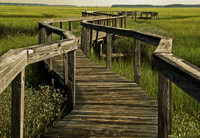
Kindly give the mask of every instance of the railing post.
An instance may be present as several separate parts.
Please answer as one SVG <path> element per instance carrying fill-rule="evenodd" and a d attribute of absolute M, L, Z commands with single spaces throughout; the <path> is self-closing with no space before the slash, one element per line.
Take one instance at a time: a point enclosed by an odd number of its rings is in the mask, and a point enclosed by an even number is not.
<path fill-rule="evenodd" d="M 51 31 L 47 31 L 47 42 L 50 43 L 53 41 L 53 35 Z M 48 68 L 48 72 L 49 74 L 52 70 L 52 59 L 51 58 L 47 60 Z"/>
<path fill-rule="evenodd" d="M 93 52 L 93 30 L 91 28 L 90 33 L 90 44 L 91 52 Z"/>
<path fill-rule="evenodd" d="M 112 60 L 111 53 L 112 55 L 111 50 L 111 39 L 112 41 L 111 34 L 110 33 L 106 33 L 107 49 L 106 60 L 107 58 L 106 67 L 107 69 L 111 69 L 111 58 Z"/>
<path fill-rule="evenodd" d="M 64 28 L 63 27 L 63 25 L 61 21 L 60 23 L 60 29 Z M 60 40 L 64 39 L 63 38 L 61 34 L 60 36 Z"/>
<path fill-rule="evenodd" d="M 68 92 L 68 53 L 64 54 L 63 55 L 63 72 L 64 84 L 64 88 L 65 92 Z"/>
<path fill-rule="evenodd" d="M 22 70 L 12 82 L 12 101 L 11 118 L 11 137 L 14 138 L 23 138 L 23 130 L 24 112 L 24 97 L 25 79 L 25 70 Z"/>
<path fill-rule="evenodd" d="M 69 31 L 73 30 L 72 29 L 72 23 L 73 22 L 69 21 Z"/>
<path fill-rule="evenodd" d="M 84 41 L 84 27 L 82 27 L 81 32 L 81 49 L 84 53 L 83 49 Z"/>
<path fill-rule="evenodd" d="M 96 46 L 98 43 L 98 39 L 99 33 L 100 32 L 96 31 Z M 99 24 L 99 20 L 98 19 L 97 24 Z"/>
<path fill-rule="evenodd" d="M 38 26 L 39 24 L 38 33 L 38 44 L 42 44 L 42 42 L 43 40 L 42 41 L 43 37 L 42 39 L 43 34 L 43 30 L 41 25 L 39 23 Z"/>
<path fill-rule="evenodd" d="M 161 73 L 159 73 L 159 78 L 158 95 L 158 137 L 161 138 L 168 138 L 168 134 L 169 136 L 171 133 L 171 101 L 171 82 Z"/>
<path fill-rule="evenodd" d="M 75 69 L 76 57 L 75 59 L 76 55 L 76 51 L 72 51 L 68 53 L 68 97 L 69 105 L 71 109 L 71 110 L 75 109 Z"/>
<path fill-rule="evenodd" d="M 115 27 L 117 27 L 117 18 L 115 18 Z"/>
<path fill-rule="evenodd" d="M 124 17 L 124 28 L 126 28 L 126 17 Z"/>
<path fill-rule="evenodd" d="M 141 80 L 141 72 L 140 74 L 141 68 L 141 59 L 140 44 L 141 42 L 140 41 L 135 39 L 134 44 L 134 78 L 136 82 L 138 85 L 139 86 L 140 86 Z"/>

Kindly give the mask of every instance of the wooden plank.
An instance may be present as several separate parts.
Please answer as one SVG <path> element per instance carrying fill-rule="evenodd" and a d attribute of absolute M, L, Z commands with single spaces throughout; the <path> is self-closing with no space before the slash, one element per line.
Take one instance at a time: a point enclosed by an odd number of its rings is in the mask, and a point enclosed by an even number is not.
<path fill-rule="evenodd" d="M 110 70 L 111 70 L 111 62 L 112 58 L 111 55 L 112 55 L 111 48 L 112 50 L 111 45 L 111 40 L 112 42 L 111 34 L 107 33 L 106 35 L 107 47 L 106 60 L 106 68 Z"/>
<path fill-rule="evenodd" d="M 27 52 L 25 49 L 24 51 L 18 50 L 9 50 L 9 51 L 0 57 L 0 93 L 3 92 L 3 91 L 12 81 L 26 66 L 27 64 Z"/>
<path fill-rule="evenodd" d="M 168 119 L 172 118 L 171 117 L 170 112 L 171 110 L 168 108 L 171 107 L 169 101 L 172 101 L 170 100 L 171 88 L 171 84 L 170 82 L 163 74 L 159 73 L 159 80 L 158 97 L 158 137 L 167 138 L 168 138 L 169 132 L 169 121 L 172 121 Z"/>
<path fill-rule="evenodd" d="M 11 119 L 11 137 L 16 138 L 23 138 L 23 131 L 24 113 L 24 98 L 25 80 L 25 70 L 23 69 L 16 77 L 13 81 L 12 84 L 12 102 Z"/>
<path fill-rule="evenodd" d="M 134 79 L 138 85 L 139 86 L 140 86 L 141 80 L 141 56 L 140 45 L 140 41 L 139 41 L 135 39 L 134 44 L 135 42 L 134 46 L 135 44 L 134 49 Z"/>

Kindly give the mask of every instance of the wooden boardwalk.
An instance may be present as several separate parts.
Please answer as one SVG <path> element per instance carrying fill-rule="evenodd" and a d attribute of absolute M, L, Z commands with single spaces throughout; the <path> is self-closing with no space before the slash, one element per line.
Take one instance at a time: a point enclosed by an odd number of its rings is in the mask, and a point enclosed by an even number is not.
<path fill-rule="evenodd" d="M 76 59 L 76 109 L 71 112 L 49 130 L 43 137 L 67 137 L 71 138 L 92 137 L 157 137 L 158 116 L 158 112 L 157 101 L 152 99 L 150 96 L 135 83 L 101 66 L 94 63 L 85 57 L 81 50 L 77 50 Z M 57 57 L 53 59 L 53 68 L 56 73 L 63 79 L 62 68 L 62 57 Z"/>

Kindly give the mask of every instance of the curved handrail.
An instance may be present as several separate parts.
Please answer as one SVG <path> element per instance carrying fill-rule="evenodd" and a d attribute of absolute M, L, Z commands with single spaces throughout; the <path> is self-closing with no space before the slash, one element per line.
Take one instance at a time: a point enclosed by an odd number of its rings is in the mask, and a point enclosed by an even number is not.
<path fill-rule="evenodd" d="M 81 22 L 81 25 L 87 29 L 95 30 L 97 31 L 101 31 L 107 33 L 115 34 L 120 36 L 131 37 L 149 44 L 157 46 L 157 47 L 153 54 L 156 67 L 157 70 L 162 73 L 173 82 L 186 92 L 192 97 L 199 102 L 200 102 L 200 91 L 196 91 L 200 89 L 200 69 L 197 67 L 184 60 L 179 58 L 172 54 L 172 38 L 170 38 L 153 34 L 143 32 L 129 29 L 113 27 L 109 26 L 91 23 L 93 21 L 91 20 L 85 20 Z M 166 64 L 168 64 L 168 67 L 166 68 L 159 65 L 161 61 L 160 60 Z M 111 20 L 116 17 L 107 17 L 103 19 L 107 19 Z M 184 78 L 185 77 L 180 75 L 183 73 L 188 76 Z M 176 80 L 178 79 L 173 77 L 175 76 L 181 79 L 180 80 Z M 165 69 L 171 70 L 174 72 L 170 72 Z M 188 87 L 187 86 L 188 84 L 192 84 Z"/>

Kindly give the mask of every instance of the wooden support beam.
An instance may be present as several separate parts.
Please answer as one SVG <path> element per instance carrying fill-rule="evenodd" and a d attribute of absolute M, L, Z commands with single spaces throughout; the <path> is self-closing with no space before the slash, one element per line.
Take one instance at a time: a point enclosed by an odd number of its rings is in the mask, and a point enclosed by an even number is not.
<path fill-rule="evenodd" d="M 172 133 L 168 131 L 170 130 L 171 132 L 171 123 L 168 122 L 171 121 L 171 109 L 168 108 L 171 108 L 171 82 L 161 73 L 159 73 L 159 78 L 158 95 L 158 137 L 161 138 L 168 138 L 169 133 Z"/>
<path fill-rule="evenodd" d="M 12 101 L 11 118 L 11 137 L 14 138 L 23 138 L 23 131 L 24 113 L 24 97 L 25 79 L 25 70 L 22 70 L 16 77 L 12 82 Z"/>
<path fill-rule="evenodd" d="M 134 44 L 134 77 L 135 81 L 138 85 L 139 86 L 140 86 L 141 80 L 141 72 L 140 74 L 141 70 L 141 57 L 140 44 L 141 42 L 140 41 L 135 39 Z"/>
<path fill-rule="evenodd" d="M 111 51 L 111 40 L 112 42 L 111 34 L 110 33 L 106 33 L 107 49 L 106 60 L 107 58 L 106 67 L 107 69 L 111 69 L 111 61 L 112 57 L 111 56 L 112 52 Z"/>
<path fill-rule="evenodd" d="M 73 52 L 69 52 L 68 55 L 68 99 L 69 105 L 71 110 L 75 109 L 75 69 L 76 57 L 75 59 L 76 55 L 76 51 L 71 51 Z"/>

